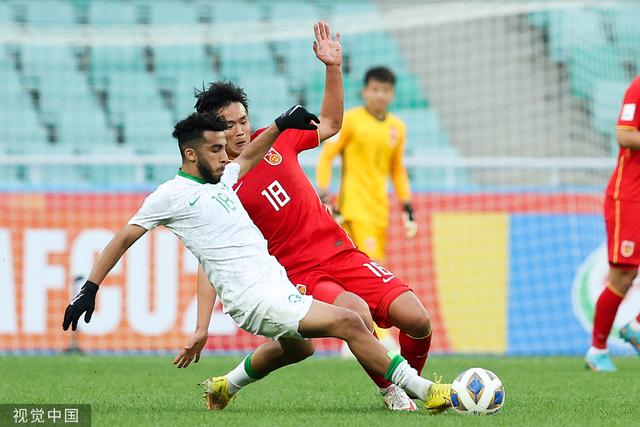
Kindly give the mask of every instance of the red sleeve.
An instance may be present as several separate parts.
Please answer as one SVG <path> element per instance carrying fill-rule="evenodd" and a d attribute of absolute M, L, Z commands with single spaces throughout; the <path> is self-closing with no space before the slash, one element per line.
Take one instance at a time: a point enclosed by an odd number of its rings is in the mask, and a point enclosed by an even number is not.
<path fill-rule="evenodd" d="M 640 111 L 637 110 L 640 108 L 640 77 L 637 77 L 631 84 L 627 90 L 624 99 L 621 111 L 617 123 L 617 127 L 622 129 L 627 128 L 640 129 Z"/>
<path fill-rule="evenodd" d="M 317 130 L 307 130 L 287 129 L 277 138 L 286 138 L 286 144 L 290 147 L 297 153 L 310 149 L 315 148 L 319 146 L 319 135 Z M 251 138 L 252 141 L 267 128 L 261 128 L 254 132 Z"/>

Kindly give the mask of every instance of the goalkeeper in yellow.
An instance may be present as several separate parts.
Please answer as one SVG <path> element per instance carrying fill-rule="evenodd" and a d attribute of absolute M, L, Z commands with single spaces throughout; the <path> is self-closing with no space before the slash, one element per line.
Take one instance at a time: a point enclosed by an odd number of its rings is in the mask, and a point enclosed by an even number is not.
<path fill-rule="evenodd" d="M 342 218 L 344 227 L 359 248 L 372 258 L 380 261 L 384 261 L 389 215 L 389 201 L 387 193 L 387 180 L 391 177 L 397 197 L 402 204 L 404 225 L 407 239 L 414 238 L 418 228 L 415 220 L 411 199 L 409 180 L 403 161 L 406 131 L 404 121 L 388 112 L 388 108 L 394 97 L 395 77 L 392 71 L 385 67 L 373 67 L 365 73 L 363 95 L 364 105 L 345 112 L 342 128 L 337 138 L 326 142 L 321 151 L 316 171 L 316 179 L 320 197 L 325 205 L 330 205 L 328 193 L 332 172 L 332 160 L 337 155 L 342 155 L 342 180 L 335 212 Z"/>

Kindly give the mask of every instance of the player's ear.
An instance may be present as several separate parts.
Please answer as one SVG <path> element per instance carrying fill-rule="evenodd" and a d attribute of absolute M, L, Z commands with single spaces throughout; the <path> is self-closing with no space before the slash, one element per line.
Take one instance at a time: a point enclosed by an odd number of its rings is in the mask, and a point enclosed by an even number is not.
<path fill-rule="evenodd" d="M 191 147 L 189 147 L 184 150 L 184 156 L 186 160 L 193 162 L 195 162 L 197 157 L 197 154 L 195 149 Z"/>

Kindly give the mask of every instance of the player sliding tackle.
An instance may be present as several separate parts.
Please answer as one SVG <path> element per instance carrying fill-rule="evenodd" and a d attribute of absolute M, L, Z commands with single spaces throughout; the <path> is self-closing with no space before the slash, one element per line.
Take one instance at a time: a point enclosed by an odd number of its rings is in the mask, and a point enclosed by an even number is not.
<path fill-rule="evenodd" d="M 333 38 L 327 23 L 319 22 L 314 26 L 315 40 L 312 51 L 325 66 L 325 90 L 320 111 L 320 123 L 317 130 L 288 130 L 279 136 L 266 157 L 253 169 L 236 183 L 234 190 L 252 220 L 268 242 L 268 250 L 284 267 L 290 280 L 306 295 L 312 295 L 314 299 L 352 310 L 359 314 L 369 329 L 373 331 L 373 321 L 385 328 L 393 326 L 400 328 L 401 354 L 419 374 L 426 363 L 431 339 L 431 324 L 428 313 L 409 286 L 384 267 L 356 248 L 347 234 L 333 219 L 321 202 L 298 160 L 298 155 L 303 151 L 317 147 L 321 141 L 331 137 L 340 130 L 343 114 L 342 53 L 339 34 Z M 214 400 L 216 409 L 224 407 L 240 388 L 286 365 L 300 361 L 313 352 L 311 343 L 282 338 L 260 346 L 227 375 L 212 378 L 206 382 L 206 396 L 210 407 Z M 209 88 L 198 93 L 197 111 L 217 114 L 226 120 L 230 127 L 225 132 L 227 143 L 225 148 L 230 159 L 238 157 L 264 129 L 260 129 L 252 136 L 247 96 L 241 88 L 231 82 L 213 82 Z M 216 295 L 201 267 L 198 273 L 198 317 L 196 331 L 174 362 L 179 367 L 185 367 L 197 360 L 208 338 L 208 327 Z M 410 411 L 418 408 L 403 389 L 389 382 L 383 375 L 367 370 L 389 409 Z M 444 409 L 440 400 L 436 399 L 427 405 L 438 412 Z M 448 385 L 438 385 L 432 390 L 440 389 L 443 396 L 448 396 Z"/>
<path fill-rule="evenodd" d="M 87 281 L 65 310 L 63 329 L 76 329 L 79 318 L 85 313 L 85 321 L 89 322 L 95 306 L 95 299 L 100 283 L 133 243 L 150 230 L 162 224 L 180 238 L 204 268 L 209 281 L 214 284 L 225 310 L 241 328 L 251 333 L 274 339 L 287 338 L 298 340 L 302 349 L 307 345 L 303 338 L 332 337 L 344 340 L 363 366 L 386 377 L 423 401 L 441 399 L 445 405 L 446 397 L 438 394 L 439 389 L 423 378 L 399 355 L 391 354 L 373 337 L 360 317 L 354 311 L 313 300 L 311 296 L 301 295 L 288 279 L 283 267 L 267 252 L 267 243 L 260 232 L 250 219 L 231 187 L 262 159 L 279 134 L 287 129 L 315 129 L 318 119 L 300 106 L 294 106 L 283 114 L 233 161 L 229 162 L 225 149 L 227 124 L 214 116 L 195 113 L 176 125 L 173 136 L 177 139 L 182 157 L 181 168 L 175 178 L 164 183 L 148 196 L 137 213 L 113 238 L 96 261 Z"/>

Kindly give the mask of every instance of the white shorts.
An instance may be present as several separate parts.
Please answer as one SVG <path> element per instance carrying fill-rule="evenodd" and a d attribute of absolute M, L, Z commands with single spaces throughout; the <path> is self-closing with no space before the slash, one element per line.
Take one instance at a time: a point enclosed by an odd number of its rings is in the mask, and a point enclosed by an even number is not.
<path fill-rule="evenodd" d="M 296 288 L 289 280 L 284 269 L 278 265 L 251 295 L 251 301 L 245 300 L 242 304 L 242 310 L 234 310 L 230 307 L 225 307 L 229 313 L 234 319 L 240 328 L 255 335 L 261 335 L 275 340 L 281 337 L 293 338 L 303 340 L 304 338 L 298 332 L 299 323 L 307 314 L 312 304 L 313 298 L 307 295 L 301 295 Z M 240 308 L 237 302 L 235 305 Z"/>

